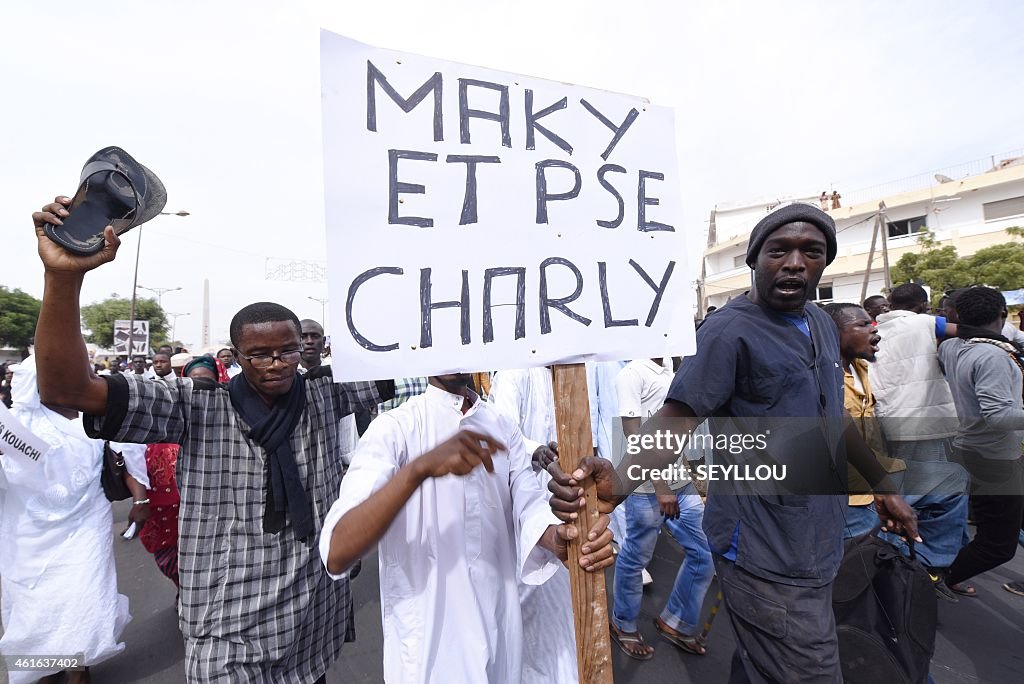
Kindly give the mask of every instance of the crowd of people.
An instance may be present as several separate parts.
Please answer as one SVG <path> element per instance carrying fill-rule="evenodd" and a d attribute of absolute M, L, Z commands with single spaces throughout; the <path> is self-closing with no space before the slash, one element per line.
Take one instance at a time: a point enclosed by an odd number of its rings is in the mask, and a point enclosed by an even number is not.
<path fill-rule="evenodd" d="M 927 291 L 908 283 L 862 302 L 817 306 L 809 299 L 837 250 L 834 221 L 815 206 L 793 203 L 769 213 L 751 232 L 746 260 L 753 273 L 753 289 L 710 313 L 699 326 L 694 357 L 587 363 L 594 454 L 568 474 L 560 466 L 551 367 L 347 383 L 334 383 L 322 325 L 267 301 L 243 307 L 230 322 L 230 343 L 196 356 L 163 347 L 118 371 L 91 364 L 81 337 L 78 295 L 86 272 L 114 259 L 120 240 L 108 227 L 102 252 L 75 257 L 47 239 L 42 228 L 69 216 L 69 199 L 58 198 L 33 215 L 44 269 L 45 291 L 32 356 L 8 370 L 15 418 L 54 447 L 37 465 L 0 455 L 7 489 L 0 489 L 0 584 L 3 625 L 0 654 L 81 653 L 89 666 L 118 654 L 129 611 L 114 574 L 111 509 L 100 483 L 105 448 L 122 455 L 133 502 L 129 516 L 158 571 L 174 584 L 188 682 L 322 682 L 346 642 L 357 637 L 350 586 L 364 555 L 377 549 L 387 682 L 576 682 L 578 669 L 566 546 L 576 540 L 583 480 L 596 481 L 600 514 L 582 543 L 580 565 L 588 573 L 614 566 L 611 638 L 628 657 L 648 661 L 655 652 L 637 627 L 647 570 L 662 528 L 686 551 L 655 627 L 666 645 L 698 658 L 706 653 L 701 606 L 716 574 L 736 640 L 731 681 L 842 682 L 841 658 L 830 598 L 846 540 L 876 533 L 927 568 L 938 596 L 953 602 L 979 593 L 969 580 L 1010 560 L 1024 539 L 1024 399 L 1024 353 L 1000 292 L 981 285 L 946 294 L 940 316 L 931 316 Z M 747 434 L 760 429 L 774 441 L 762 452 L 799 472 L 811 489 L 738 492 L 734 484 L 691 477 L 697 466 L 731 459 L 731 454 L 690 440 L 684 450 L 623 449 L 646 434 Z M 11 682 L 58 681 L 61 672 L 11 671 Z M 653 469 L 680 464 L 676 478 L 634 477 L 634 465 Z M 815 489 L 842 469 L 843 486 Z M 71 682 L 89 682 L 87 670 L 67 673 Z M 1006 590 L 1024 597 L 1024 583 L 1008 582 Z"/>

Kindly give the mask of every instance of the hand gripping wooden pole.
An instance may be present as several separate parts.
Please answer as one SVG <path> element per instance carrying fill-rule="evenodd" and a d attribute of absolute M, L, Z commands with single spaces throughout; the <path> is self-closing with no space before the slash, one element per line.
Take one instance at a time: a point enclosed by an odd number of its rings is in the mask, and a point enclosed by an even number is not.
<path fill-rule="evenodd" d="M 590 479 L 584 486 L 586 502 L 586 509 L 581 511 L 577 523 L 580 534 L 575 542 L 569 544 L 568 553 L 577 650 L 579 684 L 612 684 L 613 678 L 605 581 L 604 572 L 589 573 L 580 567 L 581 547 L 598 515 L 596 486 Z M 571 473 L 577 466 L 582 457 L 593 454 L 593 450 L 586 371 L 584 364 L 554 365 L 553 372 L 553 384 L 558 443 L 559 463 L 564 472 Z"/>

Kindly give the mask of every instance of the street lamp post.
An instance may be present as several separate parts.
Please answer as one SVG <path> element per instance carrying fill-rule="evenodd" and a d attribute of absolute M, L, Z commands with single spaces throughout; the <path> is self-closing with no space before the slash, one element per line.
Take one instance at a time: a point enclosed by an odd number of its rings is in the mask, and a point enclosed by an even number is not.
<path fill-rule="evenodd" d="M 153 292 L 157 296 L 158 304 L 162 309 L 162 296 L 170 292 L 181 290 L 183 288 L 179 287 L 164 288 L 158 287 L 152 288 L 141 285 L 137 288 Z"/>
<path fill-rule="evenodd" d="M 321 298 L 309 296 L 306 298 L 320 303 L 322 308 L 322 314 L 320 322 L 322 326 L 326 327 L 326 313 L 325 315 L 326 308 L 326 304 L 329 300 L 326 298 Z"/>
<path fill-rule="evenodd" d="M 141 249 L 141 242 L 142 228 L 140 225 L 138 236 L 136 256 L 133 278 L 132 299 L 131 298 L 128 350 L 128 357 L 130 361 L 134 354 L 134 327 L 137 299 L 137 291 L 138 287 L 137 282 L 139 260 Z M 172 215 L 182 217 L 190 216 L 189 212 L 182 210 L 175 212 L 160 212 L 160 215 Z"/>
<path fill-rule="evenodd" d="M 166 312 L 168 316 L 172 317 L 171 341 L 174 342 L 176 341 L 176 322 L 179 317 L 191 315 L 189 312 L 181 313 L 176 313 Z"/>

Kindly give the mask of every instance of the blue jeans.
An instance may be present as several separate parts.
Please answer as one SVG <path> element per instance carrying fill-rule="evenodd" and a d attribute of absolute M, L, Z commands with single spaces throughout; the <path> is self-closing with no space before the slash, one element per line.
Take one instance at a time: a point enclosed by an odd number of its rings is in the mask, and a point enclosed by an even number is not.
<path fill-rule="evenodd" d="M 685 551 L 685 559 L 677 574 L 672 592 L 661 618 L 668 626 L 684 634 L 696 634 L 699 629 L 700 613 L 704 598 L 714 574 L 714 569 L 708 543 L 702 528 L 704 505 L 694 491 L 692 483 L 677 492 L 680 514 L 678 519 L 666 519 L 661 513 L 656 494 L 634 494 L 628 497 L 625 504 L 627 535 L 617 558 L 614 582 L 614 600 L 612 620 L 617 628 L 624 632 L 637 632 L 636 620 L 640 611 L 643 590 L 641 572 L 648 564 L 653 556 L 660 529 L 663 523 Z"/>
<path fill-rule="evenodd" d="M 950 566 L 960 550 L 968 541 L 966 519 L 968 498 L 966 494 L 969 478 L 968 473 L 957 463 L 941 461 L 907 461 L 905 471 L 890 474 L 890 478 L 899 489 L 907 503 L 917 513 L 919 534 L 925 541 L 915 545 L 915 552 L 923 565 L 934 568 L 946 568 Z M 844 534 L 847 539 L 867 533 L 880 522 L 873 504 L 865 506 L 848 506 L 846 510 L 846 527 Z M 878 536 L 899 548 L 904 555 L 909 555 L 909 548 L 901 537 L 883 532 Z"/>

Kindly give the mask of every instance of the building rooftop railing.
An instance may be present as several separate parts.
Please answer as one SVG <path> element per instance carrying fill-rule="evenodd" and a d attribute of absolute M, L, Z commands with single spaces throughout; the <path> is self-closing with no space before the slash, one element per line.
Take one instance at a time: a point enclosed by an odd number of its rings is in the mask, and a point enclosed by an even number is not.
<path fill-rule="evenodd" d="M 852 205 L 879 199 L 902 193 L 940 185 L 946 182 L 958 181 L 971 176 L 975 176 L 1013 166 L 1024 165 L 1024 147 L 978 159 L 883 183 L 862 188 L 846 190 L 840 189 L 843 205 Z"/>

